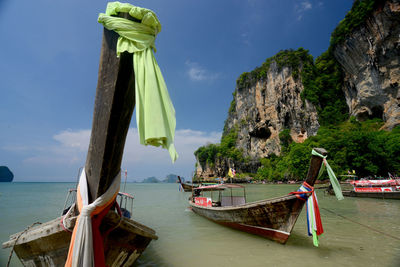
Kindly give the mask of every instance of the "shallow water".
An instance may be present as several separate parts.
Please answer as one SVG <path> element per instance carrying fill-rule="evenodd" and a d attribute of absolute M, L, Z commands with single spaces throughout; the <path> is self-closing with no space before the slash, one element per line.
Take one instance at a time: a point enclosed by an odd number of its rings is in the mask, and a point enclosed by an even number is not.
<path fill-rule="evenodd" d="M 323 190 L 317 193 L 321 210 L 321 215 L 325 233 L 320 238 L 319 248 L 312 246 L 312 240 L 307 234 L 304 209 L 301 214 L 285 246 L 263 238 L 227 228 L 214 223 L 191 212 L 188 208 L 187 200 L 190 194 L 179 192 L 177 184 L 126 184 L 126 191 L 134 195 L 135 203 L 133 219 L 156 230 L 159 239 L 152 242 L 134 266 L 325 266 L 387 266 L 400 267 L 400 200 L 391 200 L 348 198 L 338 202 L 334 196 L 324 195 Z M 0 188 L 0 242 L 8 241 L 9 235 L 23 230 L 36 221 L 45 222 L 60 215 L 68 189 L 75 185 L 71 183 L 1 183 Z M 257 200 L 282 195 L 297 189 L 298 185 L 247 185 L 246 190 L 249 201 Z M 6 266 L 10 249 L 0 249 L 0 266 Z M 14 254 L 10 266 L 22 266 Z"/>

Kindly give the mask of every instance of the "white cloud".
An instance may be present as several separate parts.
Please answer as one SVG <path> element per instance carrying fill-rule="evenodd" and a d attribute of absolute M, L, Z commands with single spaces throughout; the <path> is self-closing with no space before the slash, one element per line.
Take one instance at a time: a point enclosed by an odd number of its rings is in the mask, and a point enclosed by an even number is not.
<path fill-rule="evenodd" d="M 300 4 L 301 6 L 301 10 L 304 11 L 308 10 L 312 8 L 312 4 L 308 1 L 305 1 Z"/>
<path fill-rule="evenodd" d="M 192 62 L 188 60 L 185 64 L 187 67 L 187 73 L 190 79 L 194 81 L 204 81 L 208 80 L 209 81 L 217 79 L 219 76 L 219 74 L 217 73 L 210 73 L 209 71 L 202 67 L 196 62 Z"/>
<path fill-rule="evenodd" d="M 195 162 L 194 151 L 198 149 L 199 147 L 208 143 L 216 143 L 220 141 L 221 133 L 213 132 L 209 133 L 187 129 L 176 130 L 174 144 L 179 155 L 179 157 L 175 163 L 180 165 L 189 164 L 193 167 Z M 128 133 L 128 134 L 125 146 L 124 156 L 124 160 L 123 164 L 140 163 L 151 163 L 155 165 L 160 164 L 170 163 L 171 161 L 168 151 L 158 147 L 146 146 L 140 145 L 138 133 L 136 128 L 131 128 Z"/>
<path fill-rule="evenodd" d="M 50 164 L 55 165 L 74 165 L 78 164 L 83 165 L 88 148 L 91 130 L 81 130 L 75 131 L 69 130 L 65 130 L 53 136 L 53 138 L 57 143 L 53 145 L 44 145 L 25 147 L 24 152 L 31 154 L 23 159 L 23 163 L 47 166 Z M 16 151 L 16 150 L 8 147 L 8 150 Z"/>
<path fill-rule="evenodd" d="M 167 175 L 171 173 L 179 174 L 185 177 L 189 178 L 195 166 L 195 160 L 194 151 L 200 147 L 208 143 L 219 143 L 222 132 L 205 132 L 188 129 L 177 130 L 175 134 L 175 146 L 179 156 L 176 162 L 172 164 L 168 151 L 159 147 L 146 146 L 139 144 L 139 138 L 137 128 L 130 128 L 126 140 L 122 164 L 122 169 L 128 169 L 128 177 L 132 180 L 140 180 L 147 177 L 154 176 L 163 179 Z M 25 156 L 22 162 L 26 167 L 33 166 L 38 169 L 50 169 L 75 174 L 79 167 L 84 165 L 89 145 L 91 130 L 65 130 L 53 136 L 55 144 L 49 145 L 27 146 L 22 145 L 4 148 L 15 153 L 23 153 Z M 61 173 L 54 172 L 54 178 L 68 176 Z M 36 177 L 41 177 L 41 174 L 36 174 Z"/>
<path fill-rule="evenodd" d="M 89 130 L 81 130 L 73 132 L 74 131 L 69 130 L 65 130 L 58 134 L 53 136 L 54 139 L 61 143 L 62 146 L 69 148 L 75 148 L 79 151 L 85 151 L 88 149 L 88 145 L 90 138 L 91 131 Z"/>
<path fill-rule="evenodd" d="M 295 9 L 296 13 L 298 14 L 297 19 L 297 20 L 301 20 L 303 16 L 306 11 L 312 9 L 312 5 L 310 1 L 306 0 L 307 1 L 303 1 L 299 4 L 296 4 Z"/>
<path fill-rule="evenodd" d="M 125 164 L 134 163 L 143 163 L 150 162 L 155 164 L 160 163 L 171 162 L 168 151 L 159 147 L 147 146 L 141 145 L 139 142 L 139 137 L 137 128 L 130 128 L 126 140 L 123 159 Z M 193 153 L 197 148 L 208 143 L 218 143 L 222 134 L 218 132 L 213 132 L 209 133 L 187 129 L 175 131 L 175 140 L 174 144 L 179 155 L 177 162 L 192 162 L 194 158 Z M 61 156 L 66 156 L 74 152 L 74 154 L 80 153 L 84 156 L 87 152 L 90 138 L 90 130 L 83 130 L 75 131 L 67 130 L 53 136 L 54 139 L 59 142 L 59 146 L 56 146 L 51 149 L 51 154 L 58 154 Z M 67 153 L 62 153 L 65 155 L 60 155 L 59 151 L 67 151 Z"/>

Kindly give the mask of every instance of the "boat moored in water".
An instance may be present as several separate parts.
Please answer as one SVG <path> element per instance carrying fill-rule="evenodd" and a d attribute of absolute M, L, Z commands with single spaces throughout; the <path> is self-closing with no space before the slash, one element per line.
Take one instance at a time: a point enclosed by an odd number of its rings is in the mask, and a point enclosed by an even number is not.
<path fill-rule="evenodd" d="M 218 184 L 220 185 L 204 186 L 194 189 L 189 202 L 192 211 L 216 223 L 246 232 L 264 237 L 278 242 L 284 244 L 288 239 L 306 200 L 307 196 L 304 194 L 300 196 L 294 192 L 290 192 L 286 195 L 279 197 L 246 203 L 245 187 L 237 184 Z M 313 192 L 312 188 L 318 176 L 323 158 L 313 154 L 307 177 L 303 185 Z M 321 156 L 325 157 L 327 152 L 321 148 L 315 149 Z M 208 192 L 214 195 L 206 196 L 205 192 Z M 234 192 L 235 190 L 243 193 L 239 194 Z"/>
<path fill-rule="evenodd" d="M 180 176 L 177 176 L 178 180 L 178 182 L 180 185 L 180 186 L 184 191 L 185 192 L 190 192 L 194 189 L 192 188 L 196 188 L 196 186 L 192 184 L 189 184 L 182 182 L 182 180 Z"/>
<path fill-rule="evenodd" d="M 392 179 L 384 179 L 376 180 L 364 179 L 349 181 L 348 183 L 352 186 L 352 190 L 342 190 L 344 196 L 353 197 L 366 197 L 370 198 L 393 199 L 400 199 L 400 178 L 394 178 Z"/>
<path fill-rule="evenodd" d="M 158 238 L 154 230 L 127 217 L 133 213 L 119 208 L 117 197 L 122 199 L 119 203 L 133 201 L 132 197 L 125 193 L 118 194 L 121 180 L 121 164 L 126 138 L 135 104 L 140 115 L 137 119 L 140 142 L 147 145 L 161 146 L 168 149 L 173 161 L 178 157 L 173 142 L 176 121 L 175 113 L 159 68 L 153 54 L 155 37 L 162 28 L 156 15 L 150 10 L 119 2 L 110 2 L 107 6 L 106 14 L 99 14 L 98 20 L 104 27 L 91 135 L 85 166 L 80 175 L 75 204 L 68 208 L 65 215 L 35 227 L 29 227 L 25 230 L 10 236 L 10 240 L 3 244 L 3 248 L 13 248 L 24 266 L 132 266 L 151 241 Z M 146 91 L 147 98 L 143 99 L 143 91 Z M 138 45 L 141 49 L 131 49 Z M 120 46 L 120 39 L 125 43 Z M 160 117 L 168 119 L 160 121 Z"/>
<path fill-rule="evenodd" d="M 24 266 L 64 266 L 66 261 L 70 244 L 72 232 L 75 226 L 78 215 L 77 207 L 73 204 L 62 212 L 68 211 L 68 213 L 48 222 L 32 227 L 25 231 L 11 235 L 9 241 L 2 244 L 3 248 L 12 248 Z M 100 226 L 100 230 L 104 235 L 104 248 L 105 264 L 108 266 L 131 266 L 135 261 L 143 252 L 152 240 L 157 240 L 158 238 L 154 230 L 131 219 L 130 216 L 133 211 L 133 196 L 120 192 L 117 197 L 116 203 L 105 216 L 102 221 Z M 77 191 L 73 189 L 69 191 L 68 196 Z"/>

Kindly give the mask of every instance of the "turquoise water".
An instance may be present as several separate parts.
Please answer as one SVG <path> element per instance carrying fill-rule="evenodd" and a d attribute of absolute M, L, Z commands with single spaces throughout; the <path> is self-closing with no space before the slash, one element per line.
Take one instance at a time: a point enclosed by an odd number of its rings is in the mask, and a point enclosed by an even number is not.
<path fill-rule="evenodd" d="M 220 226 L 205 219 L 188 210 L 187 200 L 190 193 L 178 192 L 177 184 L 126 184 L 126 191 L 134 195 L 135 203 L 133 219 L 156 230 L 159 240 L 153 241 L 134 266 L 322 266 L 326 267 L 333 266 L 385 266 L 396 267 L 400 266 L 400 200 L 390 200 L 347 198 L 342 201 L 337 201 L 334 196 L 324 195 L 323 191 L 317 192 L 318 196 L 325 233 L 320 237 L 320 246 L 317 248 L 312 245 L 312 240 L 307 235 L 304 209 L 285 246 L 266 239 Z M 9 235 L 23 230 L 34 222 L 45 222 L 60 215 L 68 189 L 75 185 L 72 183 L 0 183 L 0 243 L 8 240 Z M 282 195 L 297 189 L 298 185 L 248 185 L 246 189 L 249 201 Z M 10 250 L 0 248 L 0 266 L 5 266 Z M 22 266 L 14 254 L 11 266 Z"/>

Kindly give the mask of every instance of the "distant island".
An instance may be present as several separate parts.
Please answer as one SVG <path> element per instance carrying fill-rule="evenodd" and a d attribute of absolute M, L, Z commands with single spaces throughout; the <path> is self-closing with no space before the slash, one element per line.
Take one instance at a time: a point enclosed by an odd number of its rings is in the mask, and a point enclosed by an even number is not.
<path fill-rule="evenodd" d="M 159 181 L 156 177 L 147 177 L 149 178 L 145 178 L 142 182 L 143 183 L 160 183 L 160 179 Z"/>
<path fill-rule="evenodd" d="M 8 167 L 4 166 L 0 166 L 0 182 L 12 182 L 14 177 L 13 173 L 10 171 Z"/>
<path fill-rule="evenodd" d="M 144 183 L 176 183 L 177 181 L 177 175 L 173 174 L 168 174 L 164 180 L 160 180 L 155 177 L 150 177 L 146 178 L 141 182 Z M 181 178 L 182 180 L 182 177 Z"/>

